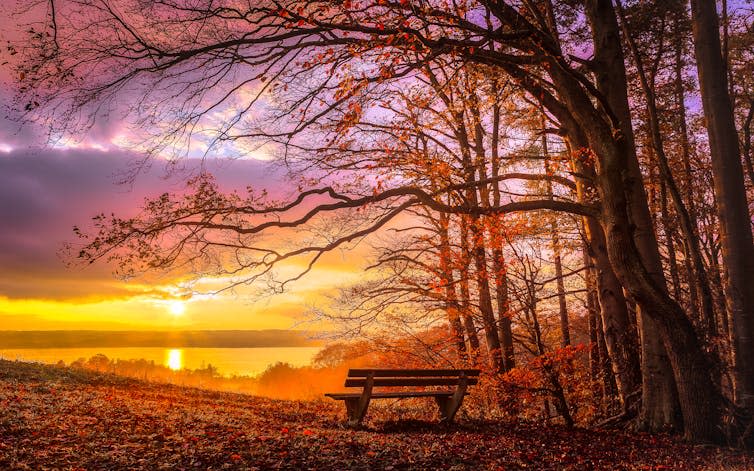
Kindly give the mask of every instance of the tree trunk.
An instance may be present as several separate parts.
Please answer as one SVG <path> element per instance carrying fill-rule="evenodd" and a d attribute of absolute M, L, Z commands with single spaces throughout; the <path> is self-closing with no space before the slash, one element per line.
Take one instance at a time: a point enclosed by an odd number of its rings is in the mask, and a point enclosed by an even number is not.
<path fill-rule="evenodd" d="M 505 372 L 497 323 L 495 319 L 491 296 L 490 279 L 487 263 L 486 232 L 482 218 L 473 214 L 470 218 L 470 230 L 475 268 L 475 278 L 479 299 L 479 306 L 483 323 L 491 366 L 495 372 Z M 474 139 L 475 159 L 471 159 L 471 150 L 465 129 L 465 124 L 462 117 L 456 119 L 460 129 L 462 153 L 466 172 L 466 183 L 472 185 L 477 177 L 481 182 L 487 178 L 484 169 L 485 157 L 483 143 L 483 131 L 477 115 L 478 110 L 472 101 L 470 108 L 472 116 L 472 126 Z M 489 197 L 487 188 L 484 184 L 478 190 L 471 186 L 467 191 L 467 198 L 472 206 L 480 206 L 489 205 Z"/>
<path fill-rule="evenodd" d="M 453 337 L 455 341 L 458 358 L 464 363 L 468 362 L 468 357 L 464 335 L 464 329 L 461 319 L 458 299 L 453 275 L 451 249 L 449 238 L 448 229 L 450 218 L 448 214 L 441 213 L 439 217 L 438 231 L 440 237 L 439 260 L 440 273 L 445 291 L 445 308 Z"/>
<path fill-rule="evenodd" d="M 647 110 L 647 120 L 650 130 L 649 134 L 661 177 L 661 217 L 667 239 L 668 252 L 670 260 L 670 267 L 676 300 L 680 300 L 678 272 L 670 229 L 667 211 L 666 192 L 669 192 L 680 223 L 686 244 L 686 251 L 691 257 L 696 277 L 696 282 L 700 289 L 701 297 L 702 325 L 711 336 L 717 332 L 712 301 L 712 297 L 701 254 L 701 249 L 695 226 L 683 201 L 680 190 L 673 177 L 668 158 L 665 152 L 660 126 L 659 114 L 656 103 L 654 74 L 645 71 L 639 52 L 628 26 L 620 1 L 617 1 L 618 12 L 622 19 L 623 29 L 637 68 L 640 83 L 646 100 Z M 662 50 L 657 53 L 662 55 Z"/>
<path fill-rule="evenodd" d="M 648 216 L 648 211 L 631 132 L 627 103 L 625 69 L 614 10 L 610 0 L 588 0 L 586 11 L 593 28 L 594 45 L 594 59 L 589 65 L 600 86 L 595 90 L 586 77 L 573 69 L 563 60 L 556 47 L 546 41 L 540 46 L 535 42 L 531 46 L 540 51 L 557 97 L 525 74 L 519 65 L 503 60 L 493 64 L 512 76 L 535 97 L 539 98 L 561 124 L 563 134 L 575 138 L 586 135 L 587 151 L 596 159 L 598 166 L 596 185 L 601 204 L 600 222 L 604 229 L 610 263 L 622 284 L 642 308 L 642 314 L 656 323 L 654 329 L 645 322 L 641 323 L 646 333 L 660 335 L 672 368 L 673 375 L 662 374 L 662 380 L 675 380 L 687 438 L 696 441 L 721 441 L 721 393 L 713 378 L 713 370 L 690 322 L 680 305 L 669 296 L 663 282 L 656 242 Z M 522 16 L 509 21 L 517 27 L 528 22 Z M 651 387 L 657 388 L 648 375 Z"/>
<path fill-rule="evenodd" d="M 628 400 L 641 388 L 641 371 L 637 349 L 638 345 L 637 340 L 634 335 L 622 286 L 609 260 L 604 232 L 597 221 L 589 220 L 587 226 L 590 253 L 595 262 L 597 291 L 600 308 L 601 324 L 603 328 L 604 339 L 611 363 L 619 399 L 623 407 L 624 412 L 629 413 L 635 405 Z"/>
<path fill-rule="evenodd" d="M 598 150 L 604 164 L 599 177 L 602 181 L 600 194 L 605 214 L 603 225 L 606 231 L 610 261 L 622 283 L 641 306 L 652 306 L 652 319 L 660 332 L 673 366 L 686 435 L 690 439 L 701 441 L 721 441 L 720 428 L 720 399 L 712 377 L 712 369 L 689 320 L 679 305 L 670 298 L 662 286 L 658 286 L 653 276 L 646 270 L 632 239 L 628 235 L 630 222 L 626 214 L 627 202 L 623 194 L 604 189 L 623 185 L 625 155 L 622 151 L 615 154 L 599 145 Z M 658 385 L 667 383 L 658 381 L 652 370 L 645 368 L 651 357 L 644 364 L 645 379 L 662 398 L 667 397 L 667 391 L 658 390 Z M 643 335 L 647 334 L 646 317 L 641 317 Z M 650 348 L 643 351 L 645 357 L 655 354 Z M 672 406 L 663 403 L 654 405 L 673 410 Z M 602 138 L 611 141 L 611 137 L 607 135 Z M 655 399 L 643 397 L 644 401 Z M 656 406 L 652 411 L 659 411 Z"/>
<path fill-rule="evenodd" d="M 720 428 L 720 400 L 719 391 L 712 379 L 712 368 L 696 336 L 693 326 L 679 305 L 669 297 L 663 285 L 657 283 L 656 278 L 645 266 L 632 234 L 633 223 L 628 216 L 629 207 L 625 190 L 631 188 L 631 174 L 626 167 L 631 155 L 635 155 L 624 137 L 602 124 L 601 116 L 588 101 L 580 97 L 581 91 L 572 84 L 565 83 L 563 93 L 571 95 L 569 100 L 574 116 L 599 160 L 601 170 L 597 176 L 597 187 L 602 204 L 602 225 L 605 232 L 610 263 L 622 284 L 644 309 L 645 313 L 651 315 L 668 353 L 675 379 L 687 438 L 697 441 L 721 441 Z M 655 376 L 647 374 L 646 379 L 657 392 L 658 387 Z M 648 332 L 647 325 L 643 323 L 644 332 Z"/>
<path fill-rule="evenodd" d="M 460 264 L 460 277 L 459 284 L 461 312 L 465 331 L 469 342 L 469 349 L 472 362 L 476 363 L 479 354 L 480 344 L 474 320 L 471 314 L 471 305 L 469 283 L 470 276 L 468 268 L 470 260 L 469 256 L 470 252 L 468 244 L 468 229 L 464 218 L 460 217 L 460 228 L 461 252 L 459 257 L 462 261 Z"/>
<path fill-rule="evenodd" d="M 588 0 L 586 4 L 586 13 L 592 27 L 594 50 L 594 70 L 597 88 L 604 97 L 617 122 L 612 124 L 623 134 L 619 158 L 613 149 L 610 155 L 598 154 L 601 159 L 612 157 L 624 159 L 621 177 L 614 181 L 603 179 L 604 184 L 616 186 L 609 188 L 601 187 L 603 198 L 606 193 L 623 193 L 622 200 L 627 206 L 622 209 L 628 219 L 622 229 L 633 235 L 633 243 L 642 267 L 653 280 L 653 286 L 665 291 L 666 287 L 659 250 L 653 229 L 635 146 L 630 114 L 625 66 L 616 15 L 611 0 Z M 674 393 L 674 378 L 660 334 L 655 322 L 662 316 L 661 312 L 646 312 L 659 307 L 652 303 L 642 303 L 636 295 L 631 293 L 639 303 L 638 317 L 642 347 L 642 415 L 640 421 L 644 427 L 650 430 L 661 430 L 670 425 L 677 427 L 677 398 Z M 611 249 L 617 245 L 610 235 L 615 228 L 605 227 L 611 263 L 619 277 L 625 267 L 616 265 Z M 595 151 L 598 145 L 594 136 L 588 140 Z M 583 129 L 588 136 L 591 129 Z M 592 126 L 585 122 L 581 127 Z"/>
<path fill-rule="evenodd" d="M 502 232 L 503 216 L 497 216 L 500 225 L 491 225 L 490 239 L 493 250 L 493 267 L 495 274 L 495 288 L 499 336 L 501 343 L 504 369 L 508 371 L 515 367 L 515 356 L 514 352 L 508 284 L 505 260 L 503 251 L 504 239 Z M 499 138 L 500 108 L 497 100 L 493 107 L 493 123 L 491 149 L 491 166 L 492 178 L 499 177 L 499 156 L 498 152 Z M 496 179 L 492 184 L 492 201 L 494 206 L 499 206 L 501 202 L 500 182 Z M 492 234 L 492 229 L 496 226 L 497 231 Z M 498 88 L 493 84 L 494 90 Z"/>
<path fill-rule="evenodd" d="M 683 171 L 684 193 L 692 227 L 698 228 L 697 211 L 694 190 L 694 172 L 691 165 L 691 146 L 689 140 L 686 112 L 684 83 L 683 76 L 683 64 L 684 43 L 686 36 L 681 29 L 681 15 L 686 16 L 685 9 L 678 9 L 677 15 L 674 22 L 674 62 L 673 66 L 674 78 L 674 91 L 679 130 Z M 699 325 L 704 324 L 704 312 L 710 312 L 715 313 L 715 303 L 710 284 L 710 278 L 703 266 L 701 275 L 698 269 L 692 268 L 690 248 L 686 243 L 686 261 L 693 317 L 698 320 Z"/>
<path fill-rule="evenodd" d="M 717 212 L 720 223 L 720 236 L 724 263 L 726 272 L 725 281 L 726 304 L 732 323 L 732 336 L 735 382 L 735 398 L 737 403 L 747 409 L 750 415 L 754 415 L 754 362 L 749 360 L 754 348 L 754 243 L 752 239 L 751 220 L 746 196 L 741 158 L 730 95 L 727 87 L 726 68 L 721 55 L 720 36 L 716 4 L 710 0 L 691 0 L 693 34 L 702 101 L 709 139 Z"/>
<path fill-rule="evenodd" d="M 602 363 L 601 352 L 599 346 L 598 330 L 600 325 L 598 318 L 598 305 L 596 284 L 593 265 L 588 249 L 586 240 L 584 240 L 582 251 L 585 274 L 584 274 L 586 293 L 586 302 L 589 336 L 590 343 L 589 350 L 589 364 L 590 378 L 595 387 L 594 393 L 596 397 L 604 396 L 604 388 L 599 388 L 601 367 Z"/>
<path fill-rule="evenodd" d="M 609 359 L 618 397 L 624 411 L 628 413 L 634 406 L 629 401 L 641 387 L 641 376 L 637 340 L 634 336 L 623 289 L 610 263 L 607 251 L 604 232 L 597 219 L 584 217 L 583 222 L 588 251 L 595 264 L 595 279 L 599 309 L 601 332 L 605 346 L 606 357 Z M 574 174 L 584 176 L 577 179 L 577 200 L 586 201 L 586 180 L 593 180 L 596 176 L 593 169 L 582 162 L 589 161 L 574 153 L 572 149 L 585 149 L 585 143 L 579 141 L 572 144 L 567 141 L 567 145 L 572 158 L 571 162 Z"/>
<path fill-rule="evenodd" d="M 498 325 L 499 335 L 503 352 L 503 364 L 506 372 L 515 367 L 515 360 L 513 344 L 513 339 L 508 288 L 508 280 L 506 272 L 505 260 L 502 249 L 502 242 L 499 247 L 495 247 L 493 251 L 495 276 L 495 283 L 497 303 Z"/>
<path fill-rule="evenodd" d="M 667 203 L 667 189 L 664 181 L 660 178 L 660 200 L 661 214 L 660 219 L 662 224 L 668 258 L 668 265 L 673 291 L 674 299 L 681 301 L 681 294 L 680 277 L 675 249 L 673 225 Z"/>
<path fill-rule="evenodd" d="M 556 220 L 554 215 L 550 215 L 550 231 L 551 245 L 553 253 L 557 294 L 559 306 L 559 315 L 561 331 L 561 346 L 567 346 L 571 344 L 568 314 L 566 301 L 561 254 L 561 248 L 557 228 Z M 542 151 L 544 158 L 543 162 L 545 175 L 551 174 L 547 136 L 545 130 L 546 124 L 543 110 L 542 121 L 542 134 L 541 141 Z M 554 199 L 552 182 L 548 179 L 546 182 L 547 191 L 547 195 L 550 200 Z"/>

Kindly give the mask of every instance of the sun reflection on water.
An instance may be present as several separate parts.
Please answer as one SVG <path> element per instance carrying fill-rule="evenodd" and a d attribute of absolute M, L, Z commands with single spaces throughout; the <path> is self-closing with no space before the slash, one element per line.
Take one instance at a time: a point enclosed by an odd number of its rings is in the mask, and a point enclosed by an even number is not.
<path fill-rule="evenodd" d="M 181 369 L 183 366 L 183 351 L 180 349 L 172 349 L 167 351 L 166 356 L 166 366 L 172 370 L 176 371 Z"/>

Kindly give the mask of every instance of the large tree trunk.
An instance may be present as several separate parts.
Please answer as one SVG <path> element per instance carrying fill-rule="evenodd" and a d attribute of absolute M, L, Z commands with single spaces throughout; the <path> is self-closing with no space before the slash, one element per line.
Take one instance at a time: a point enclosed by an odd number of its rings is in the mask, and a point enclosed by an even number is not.
<path fill-rule="evenodd" d="M 671 362 L 683 416 L 685 435 L 689 440 L 722 442 L 720 431 L 720 393 L 713 379 L 713 371 L 690 321 L 683 311 L 645 266 L 632 233 L 633 222 L 629 217 L 626 190 L 632 187 L 631 174 L 626 167 L 634 152 L 619 131 L 607 125 L 602 114 L 595 108 L 578 83 L 558 74 L 556 84 L 569 113 L 565 114 L 554 104 L 550 104 L 571 129 L 565 129 L 578 142 L 582 131 L 600 166 L 596 181 L 602 207 L 601 222 L 605 232 L 609 261 L 622 285 L 641 306 L 654 308 L 646 311 L 655 323 Z M 655 376 L 647 375 L 647 381 L 655 381 Z M 572 129 L 575 123 L 579 129 Z"/>
<path fill-rule="evenodd" d="M 624 193 L 611 190 L 627 184 L 624 180 L 626 173 L 625 165 L 627 149 L 616 148 L 611 133 L 595 132 L 590 139 L 603 163 L 599 178 L 600 194 L 604 212 L 603 226 L 606 232 L 610 261 L 622 283 L 642 307 L 651 306 L 652 319 L 661 335 L 673 368 L 686 435 L 690 439 L 700 441 L 721 441 L 720 424 L 720 396 L 712 377 L 712 369 L 691 323 L 679 305 L 669 297 L 663 286 L 659 285 L 646 268 L 630 234 L 630 221 L 626 212 L 628 205 Z M 644 377 L 649 382 L 659 379 L 649 374 Z M 642 333 L 647 333 L 647 326 L 643 325 Z M 645 351 L 644 356 L 649 355 L 652 351 Z M 658 383 L 653 383 L 652 387 L 657 388 Z M 640 318 L 643 323 L 647 317 Z"/>
<path fill-rule="evenodd" d="M 602 215 L 601 222 L 605 232 L 610 263 L 621 283 L 654 321 L 670 359 L 682 410 L 686 437 L 696 441 L 721 441 L 720 428 L 720 400 L 719 391 L 712 378 L 712 369 L 691 323 L 679 305 L 668 296 L 665 288 L 647 268 L 633 236 L 633 223 L 629 216 L 629 208 L 633 209 L 627 199 L 626 190 L 633 188 L 632 174 L 627 167 L 632 155 L 635 161 L 634 148 L 627 143 L 620 131 L 606 125 L 603 115 L 596 110 L 579 85 L 558 74 L 556 83 L 561 96 L 598 160 L 600 167 L 597 177 L 597 186 L 602 205 Z M 647 374 L 646 381 L 653 381 L 657 378 Z M 642 327 L 647 331 L 647 326 L 645 322 Z M 656 382 L 653 387 L 658 390 Z"/>
<path fill-rule="evenodd" d="M 519 65 L 504 60 L 492 62 L 512 76 L 534 96 L 540 99 L 561 124 L 563 134 L 573 137 L 582 131 L 598 165 L 597 189 L 601 200 L 600 220 L 605 232 L 610 263 L 622 284 L 642 308 L 642 313 L 655 323 L 656 330 L 643 323 L 646 333 L 659 333 L 671 364 L 683 417 L 685 434 L 688 439 L 698 441 L 721 441 L 721 393 L 713 378 L 712 367 L 697 337 L 692 324 L 679 304 L 669 296 L 661 277 L 661 265 L 647 256 L 646 250 L 657 252 L 657 244 L 650 224 L 644 224 L 648 211 L 630 129 L 630 119 L 619 119 L 621 102 L 628 118 L 624 65 L 622 61 L 622 53 L 613 6 L 609 0 L 589 0 L 586 10 L 593 25 L 596 57 L 589 63 L 598 80 L 600 90 L 594 90 L 586 77 L 573 70 L 563 59 L 556 46 L 546 40 L 540 47 L 536 42 L 532 46 L 542 52 L 556 97 L 535 80 L 525 74 Z M 500 14 L 510 16 L 509 25 L 516 27 L 527 24 L 525 18 L 512 14 L 509 8 Z M 618 81 L 616 89 L 624 92 L 621 100 L 610 84 L 611 79 Z M 613 100 L 618 107 L 614 111 Z"/>
<path fill-rule="evenodd" d="M 622 286 L 611 265 L 608 255 L 606 242 L 604 233 L 598 222 L 590 218 L 586 224 L 590 253 L 595 261 L 597 290 L 600 309 L 601 321 L 605 342 L 610 359 L 620 401 L 623 407 L 624 412 L 628 413 L 634 408 L 634 404 L 629 400 L 634 397 L 641 387 L 641 374 L 639 356 L 637 351 L 638 343 L 634 335 Z"/>
<path fill-rule="evenodd" d="M 596 219 L 584 217 L 583 222 L 588 251 L 595 264 L 595 280 L 599 305 L 599 323 L 607 355 L 611 369 L 611 375 L 614 379 L 618 397 L 624 413 L 629 413 L 634 407 L 630 400 L 641 387 L 641 375 L 637 340 L 634 335 L 623 288 L 615 273 L 608 257 L 604 231 Z M 586 181 L 595 179 L 596 175 L 591 167 L 584 165 L 584 156 L 575 154 L 573 149 L 586 149 L 586 144 L 583 137 L 575 137 L 570 140 L 579 139 L 572 143 L 566 142 L 572 158 L 571 163 L 574 174 L 584 176 L 576 180 L 577 200 L 586 202 Z"/>
<path fill-rule="evenodd" d="M 679 289 L 678 273 L 667 211 L 666 193 L 669 193 L 678 217 L 686 245 L 686 252 L 691 258 L 695 271 L 697 284 L 700 288 L 702 305 L 702 324 L 709 336 L 717 332 L 712 301 L 712 297 L 702 259 L 700 243 L 694 224 L 684 202 L 671 170 L 669 160 L 665 152 L 660 126 L 660 121 L 656 101 L 654 72 L 645 70 L 640 54 L 622 11 L 622 5 L 618 2 L 618 11 L 622 18 L 623 29 L 638 72 L 638 77 L 646 100 L 647 112 L 647 120 L 650 130 L 649 135 L 651 143 L 651 147 L 654 151 L 661 177 L 661 221 L 667 236 L 667 242 L 671 273 L 676 300 L 680 300 Z M 662 55 L 662 49 L 657 53 Z"/>
<path fill-rule="evenodd" d="M 630 224 L 623 229 L 633 232 L 633 243 L 638 251 L 641 265 L 653 280 L 655 286 L 664 291 L 666 287 L 659 251 L 652 224 L 641 173 L 636 153 L 630 114 L 625 66 L 615 10 L 610 0 L 588 0 L 586 4 L 586 13 L 592 27 L 594 50 L 594 70 L 597 88 L 604 96 L 606 104 L 614 115 L 623 139 L 624 178 L 610 184 L 620 185 L 609 191 L 623 190 Z M 656 309 L 655 305 L 640 302 L 638 315 L 642 348 L 642 406 L 641 425 L 650 430 L 661 430 L 669 425 L 677 427 L 677 398 L 674 393 L 673 376 L 655 321 L 660 312 L 650 313 L 646 310 Z M 611 243 L 609 234 L 610 230 L 606 228 L 609 253 Z M 612 263 L 617 273 L 625 268 Z M 596 149 L 592 137 L 589 144 Z"/>
<path fill-rule="evenodd" d="M 737 403 L 747 409 L 750 414 L 754 413 L 754 362 L 750 358 L 754 350 L 754 248 L 740 153 L 731 100 L 727 87 L 726 68 L 721 55 L 719 25 L 715 2 L 711 0 L 691 0 L 693 34 L 700 88 L 709 139 L 717 212 L 720 223 L 720 236 L 726 273 L 725 280 L 726 303 L 732 323 L 732 336 L 735 382 L 735 398 Z"/>
<path fill-rule="evenodd" d="M 661 265 L 657 254 L 657 246 L 649 219 L 631 132 L 627 105 L 625 72 L 622 55 L 614 9 L 610 0 L 587 1 L 587 12 L 593 27 L 595 46 L 594 70 L 600 89 L 596 93 L 557 57 L 549 56 L 549 72 L 559 99 L 555 100 L 532 82 L 524 83 L 535 96 L 541 96 L 549 110 L 555 114 L 564 126 L 564 132 L 573 137 L 575 127 L 582 131 L 599 165 L 597 185 L 601 203 L 601 222 L 605 232 L 610 263 L 622 284 L 642 308 L 642 314 L 655 323 L 656 329 L 649 329 L 646 321 L 642 323 L 645 333 L 659 333 L 668 354 L 677 388 L 687 438 L 698 441 L 720 441 L 720 399 L 719 390 L 713 380 L 712 369 L 691 323 L 680 306 L 668 295 L 662 279 Z M 668 389 L 659 388 L 648 375 L 647 379 L 659 394 Z M 502 64 L 506 71 L 516 75 L 519 69 Z M 659 379 L 668 380 L 666 373 Z M 665 408 L 666 403 L 654 404 Z"/>

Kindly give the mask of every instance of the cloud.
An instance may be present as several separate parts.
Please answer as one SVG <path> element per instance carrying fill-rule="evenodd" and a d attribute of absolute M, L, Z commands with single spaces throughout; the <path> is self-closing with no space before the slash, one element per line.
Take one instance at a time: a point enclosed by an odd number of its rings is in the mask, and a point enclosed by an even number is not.
<path fill-rule="evenodd" d="M 99 264 L 85 268 L 68 269 L 58 254 L 64 242 L 76 242 L 72 229 L 74 225 L 86 226 L 93 216 L 102 212 L 126 216 L 135 214 L 144 198 L 181 188 L 182 181 L 179 175 L 166 178 L 163 165 L 158 160 L 130 185 L 117 185 L 118 176 L 141 157 L 125 151 L 101 151 L 90 149 L 59 149 L 41 148 L 0 153 L 0 296 L 13 298 L 67 299 L 71 300 L 105 296 L 119 297 L 139 294 L 121 283 L 114 282 L 109 267 Z M 243 189 L 247 186 L 281 188 L 279 174 L 268 163 L 244 160 L 224 163 L 205 162 L 205 166 L 215 174 L 222 189 Z M 187 171 L 198 168 L 198 161 L 187 161 Z"/>

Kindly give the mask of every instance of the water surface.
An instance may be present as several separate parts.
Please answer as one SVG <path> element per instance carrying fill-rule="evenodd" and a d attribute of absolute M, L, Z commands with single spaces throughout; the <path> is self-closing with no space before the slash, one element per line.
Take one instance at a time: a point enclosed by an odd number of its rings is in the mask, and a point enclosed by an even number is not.
<path fill-rule="evenodd" d="M 0 349 L 0 357 L 11 360 L 33 361 L 54 364 L 61 360 L 67 365 L 82 358 L 87 360 L 98 354 L 104 354 L 110 360 L 120 359 L 125 360 L 145 359 L 168 367 L 174 370 L 204 368 L 211 364 L 224 376 L 240 375 L 245 376 L 254 376 L 260 374 L 270 365 L 280 362 L 288 363 L 294 366 L 304 366 L 309 364 L 321 347 L 269 347 L 247 348 L 168 348 L 146 347 L 102 348 L 89 348 L 12 349 Z"/>

